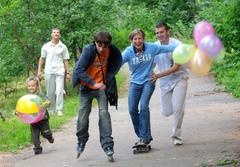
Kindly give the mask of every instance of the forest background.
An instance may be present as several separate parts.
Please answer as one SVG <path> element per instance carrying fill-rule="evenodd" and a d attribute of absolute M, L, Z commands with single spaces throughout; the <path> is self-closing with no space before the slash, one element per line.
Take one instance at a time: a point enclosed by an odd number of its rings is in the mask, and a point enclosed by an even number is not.
<path fill-rule="evenodd" d="M 24 82 L 28 76 L 36 73 L 41 48 L 44 43 L 50 40 L 50 32 L 53 27 L 58 27 L 61 31 L 61 39 L 67 46 L 71 55 L 70 63 L 73 68 L 84 46 L 92 41 L 92 37 L 95 32 L 104 30 L 110 32 L 113 37 L 113 42 L 122 50 L 130 44 L 128 38 L 129 33 L 136 28 L 140 28 L 144 30 L 146 34 L 146 41 L 156 41 L 154 31 L 156 23 L 160 20 L 166 21 L 170 25 L 172 36 L 177 38 L 187 43 L 194 43 L 192 33 L 195 25 L 200 21 L 205 20 L 209 22 L 214 26 L 216 33 L 222 40 L 224 47 L 224 56 L 213 63 L 211 72 L 216 76 L 216 82 L 224 85 L 226 91 L 230 92 L 236 97 L 240 97 L 240 39 L 240 11 L 239 13 L 240 0 L 78 0 L 1 0 L 0 5 L 0 109 L 5 118 L 5 121 L 0 121 L 0 151 L 15 151 L 29 144 L 31 140 L 29 136 L 30 131 L 28 125 L 22 123 L 14 116 L 17 99 L 26 93 Z M 51 118 L 51 126 L 54 130 L 71 118 L 76 116 L 78 103 L 77 91 L 72 89 L 71 84 L 67 82 L 66 87 L 69 95 L 64 104 L 64 117 L 55 117 Z M 118 74 L 118 84 L 124 81 L 124 75 Z"/>

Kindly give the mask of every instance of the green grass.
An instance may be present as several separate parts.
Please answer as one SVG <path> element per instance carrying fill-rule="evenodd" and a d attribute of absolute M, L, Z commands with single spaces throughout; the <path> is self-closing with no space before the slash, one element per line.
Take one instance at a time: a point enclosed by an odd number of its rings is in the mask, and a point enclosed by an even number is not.
<path fill-rule="evenodd" d="M 231 165 L 235 166 L 239 164 L 238 162 L 240 162 L 238 160 L 234 160 L 224 159 L 225 160 L 220 160 L 218 161 L 218 165 L 221 166 Z"/>
<path fill-rule="evenodd" d="M 213 70 L 216 74 L 216 81 L 221 84 L 223 84 L 226 90 L 226 91 L 231 92 L 232 95 L 239 98 L 240 96 L 240 73 L 238 68 L 230 68 L 226 69 L 219 66 L 214 68 L 213 69 Z"/>
<path fill-rule="evenodd" d="M 27 146 L 31 145 L 31 141 L 30 126 L 27 124 L 22 123 L 15 115 L 15 108 L 17 100 L 23 95 L 26 94 L 26 90 L 23 86 L 10 98 L 6 99 L 0 98 L 1 104 L 0 102 L 1 111 L 3 111 L 5 118 L 6 116 L 6 121 L 3 122 L 0 118 L 0 152 L 15 152 Z M 77 115 L 79 107 L 79 96 L 77 88 L 73 89 L 69 82 L 67 85 L 67 89 L 69 93 L 69 97 L 68 95 L 64 100 L 64 107 L 63 111 L 64 115 L 60 117 L 54 115 L 50 115 L 50 121 L 49 119 L 51 129 L 52 131 L 56 131 L 58 129 L 67 122 Z M 122 86 L 124 81 L 124 76 L 121 72 L 117 76 L 117 85 L 118 83 L 120 90 L 121 84 Z"/>
<path fill-rule="evenodd" d="M 215 163 L 217 164 L 210 163 L 212 164 L 208 164 L 208 162 L 205 162 L 201 163 L 201 167 L 214 167 L 219 166 L 217 167 L 222 166 L 226 166 L 230 167 L 228 166 L 231 165 L 231 167 L 235 167 L 239 166 L 239 160 L 231 159 L 233 160 L 227 159 L 223 159 L 219 160 Z"/>

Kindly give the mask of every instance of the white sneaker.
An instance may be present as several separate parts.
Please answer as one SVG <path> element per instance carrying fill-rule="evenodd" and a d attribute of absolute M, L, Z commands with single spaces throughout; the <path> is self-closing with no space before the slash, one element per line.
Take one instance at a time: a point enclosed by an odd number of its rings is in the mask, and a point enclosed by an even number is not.
<path fill-rule="evenodd" d="M 176 147 L 177 146 L 183 145 L 183 143 L 182 139 L 179 138 L 175 136 L 173 138 L 172 136 L 173 143 Z"/>
<path fill-rule="evenodd" d="M 58 116 L 63 116 L 63 114 L 61 110 L 57 111 Z"/>

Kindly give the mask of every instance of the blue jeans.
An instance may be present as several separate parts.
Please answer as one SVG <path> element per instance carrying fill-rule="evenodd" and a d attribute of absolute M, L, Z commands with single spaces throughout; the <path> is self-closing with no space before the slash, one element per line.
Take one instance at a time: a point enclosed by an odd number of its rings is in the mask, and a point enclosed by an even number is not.
<path fill-rule="evenodd" d="M 155 88 L 155 84 L 154 84 L 149 81 L 148 81 L 143 84 L 139 85 L 140 84 L 130 83 L 130 85 L 128 99 L 128 103 L 129 111 L 132 121 L 136 135 L 145 142 L 148 143 L 152 140 L 150 124 L 150 119 L 149 102 Z"/>
<path fill-rule="evenodd" d="M 77 130 L 76 134 L 78 139 L 78 143 L 81 143 L 85 145 L 88 140 L 89 136 L 88 130 L 89 128 L 89 116 L 91 111 L 93 98 L 96 98 L 98 103 L 99 113 L 99 122 L 98 122 L 100 134 L 100 142 L 103 149 L 107 147 L 112 147 L 113 149 L 114 141 L 113 143 L 113 138 L 111 137 L 112 133 L 111 119 L 110 115 L 108 111 L 108 103 L 106 95 L 104 90 L 81 90 L 80 93 L 80 107 L 78 115 L 77 124 Z"/>

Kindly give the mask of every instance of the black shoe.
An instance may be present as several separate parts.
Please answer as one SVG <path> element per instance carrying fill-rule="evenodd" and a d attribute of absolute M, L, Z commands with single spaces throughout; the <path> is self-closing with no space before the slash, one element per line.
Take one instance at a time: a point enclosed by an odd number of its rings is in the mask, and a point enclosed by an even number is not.
<path fill-rule="evenodd" d="M 48 142 L 50 143 L 54 143 L 54 138 L 52 137 L 46 140 L 50 141 Z"/>
<path fill-rule="evenodd" d="M 42 147 L 40 146 L 41 147 L 37 147 L 33 148 L 35 155 L 43 153 L 42 152 Z"/>
<path fill-rule="evenodd" d="M 112 156 L 114 153 L 113 148 L 109 146 L 105 148 L 104 147 L 104 152 L 105 152 L 107 156 Z"/>
<path fill-rule="evenodd" d="M 83 152 L 85 148 L 85 144 L 81 143 L 78 143 L 77 146 L 77 158 L 79 158 L 82 153 Z"/>

